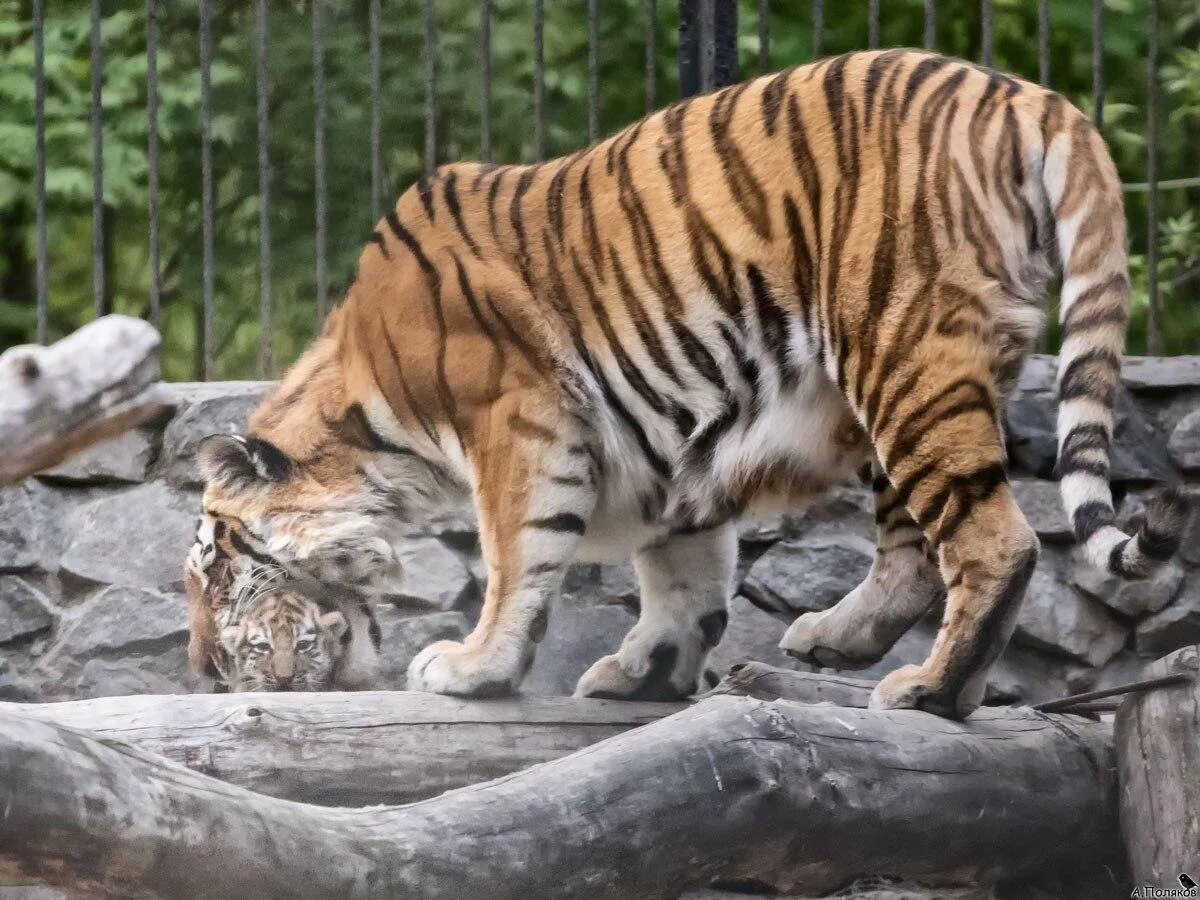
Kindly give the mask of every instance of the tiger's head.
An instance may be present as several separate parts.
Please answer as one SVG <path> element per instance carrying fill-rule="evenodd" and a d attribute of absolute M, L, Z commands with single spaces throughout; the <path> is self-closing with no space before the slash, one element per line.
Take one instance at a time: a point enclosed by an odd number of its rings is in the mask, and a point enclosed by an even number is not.
<path fill-rule="evenodd" d="M 248 585 L 238 591 L 238 599 L 218 618 L 223 678 L 231 691 L 285 691 L 308 692 L 329 690 L 337 680 L 338 668 L 345 653 L 349 625 L 340 610 L 325 611 L 315 602 L 289 587 L 271 585 L 269 575 L 266 583 Z"/>
<path fill-rule="evenodd" d="M 469 497 L 469 489 L 437 455 L 437 443 L 409 437 L 382 400 L 373 380 L 360 374 L 338 347 L 361 339 L 343 333 L 345 320 L 336 309 L 327 321 L 325 334 L 307 351 L 251 416 L 248 435 L 212 434 L 197 445 L 196 462 L 205 483 L 201 518 L 185 569 L 193 634 L 189 657 L 195 672 L 212 675 L 210 657 L 219 645 L 214 612 L 230 604 L 237 575 L 253 567 L 274 566 L 282 569 L 289 581 L 323 604 L 364 603 L 405 590 L 397 549 L 409 527 Z"/>

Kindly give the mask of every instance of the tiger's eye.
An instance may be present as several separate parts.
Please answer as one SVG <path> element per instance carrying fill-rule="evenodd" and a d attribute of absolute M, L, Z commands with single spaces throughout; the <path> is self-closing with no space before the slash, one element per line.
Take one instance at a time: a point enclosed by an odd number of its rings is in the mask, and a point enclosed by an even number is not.
<path fill-rule="evenodd" d="M 298 651 L 306 651 L 310 649 L 314 646 L 315 642 L 314 638 L 310 636 L 305 636 L 297 640 L 295 646 Z"/>

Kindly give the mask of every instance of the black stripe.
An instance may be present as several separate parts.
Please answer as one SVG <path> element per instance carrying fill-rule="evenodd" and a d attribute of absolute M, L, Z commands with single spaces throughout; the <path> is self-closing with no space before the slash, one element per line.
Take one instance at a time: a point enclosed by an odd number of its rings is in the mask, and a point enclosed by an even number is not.
<path fill-rule="evenodd" d="M 934 56 L 924 59 L 914 67 L 904 88 L 899 116 L 901 120 L 905 119 L 917 93 L 927 79 L 951 62 L 947 57 Z"/>
<path fill-rule="evenodd" d="M 586 530 L 586 521 L 580 516 L 573 513 L 562 512 L 550 516 L 527 520 L 523 527 L 554 532 L 584 534 Z"/>
<path fill-rule="evenodd" d="M 378 230 L 374 230 L 372 236 L 371 241 L 378 245 L 379 248 L 385 259 L 391 260 L 391 254 L 386 244 L 385 238 L 383 236 Z"/>
<path fill-rule="evenodd" d="M 761 99 L 762 112 L 764 129 L 769 136 L 774 136 L 777 129 L 777 121 L 787 87 L 789 76 L 796 70 L 792 67 L 779 73 L 770 80 L 762 92 Z"/>
<path fill-rule="evenodd" d="M 417 404 L 415 397 L 404 375 L 401 358 L 381 313 L 379 327 L 383 335 L 395 368 L 395 373 L 405 397 L 407 403 L 422 430 L 434 445 L 440 447 L 440 438 L 435 429 Z"/>
<path fill-rule="evenodd" d="M 1094 348 L 1072 359 L 1060 379 L 1059 397 L 1061 402 L 1083 397 L 1091 398 L 1106 406 L 1111 406 L 1114 400 L 1120 367 L 1120 360 L 1116 353 L 1106 348 Z"/>
<path fill-rule="evenodd" d="M 1110 502 L 1095 500 L 1091 500 L 1083 503 L 1074 511 L 1072 524 L 1077 541 L 1084 543 L 1097 531 L 1102 528 L 1113 524 L 1115 518 L 1113 509 Z"/>
<path fill-rule="evenodd" d="M 430 221 L 434 220 L 435 212 L 433 202 L 434 200 L 432 186 L 429 179 L 426 175 L 422 174 L 418 180 L 416 186 L 419 197 L 427 217 Z"/>
<path fill-rule="evenodd" d="M 799 381 L 799 370 L 793 365 L 788 352 L 791 338 L 790 327 L 787 315 L 780 308 L 772 297 L 761 272 L 756 265 L 747 265 L 746 273 L 760 324 L 764 346 L 774 358 L 779 371 L 780 384 L 789 389 L 793 389 Z"/>
<path fill-rule="evenodd" d="M 444 180 L 443 185 L 444 196 L 457 230 L 468 245 L 473 255 L 477 258 L 481 258 L 480 248 L 467 229 L 463 217 L 457 191 L 457 176 L 455 172 L 451 171 Z"/>
<path fill-rule="evenodd" d="M 721 163 L 727 187 L 739 208 L 760 238 L 770 240 L 772 233 L 767 197 L 763 187 L 755 177 L 731 132 L 733 119 L 738 101 L 750 83 L 745 82 L 719 93 L 710 111 L 709 125 L 715 151 Z"/>
<path fill-rule="evenodd" d="M 609 257 L 616 281 L 616 287 L 639 337 L 656 366 L 662 371 L 677 385 L 682 388 L 684 384 L 640 298 L 629 282 L 615 247 L 610 243 L 608 247 Z"/>
<path fill-rule="evenodd" d="M 487 206 L 490 229 L 493 237 L 498 237 L 498 218 L 496 208 L 496 203 L 503 179 L 509 168 L 503 167 L 497 170 L 489 188 L 487 200 Z"/>
<path fill-rule="evenodd" d="M 864 111 L 865 127 L 870 128 L 873 116 L 875 96 L 883 80 L 899 59 L 906 55 L 905 50 L 890 50 L 878 55 L 871 63 L 864 78 Z"/>
<path fill-rule="evenodd" d="M 1109 571 L 1127 578 L 1133 574 L 1126 568 L 1123 559 L 1125 550 L 1131 539 L 1127 538 L 1114 545 L 1109 554 L 1108 567 Z"/>
<path fill-rule="evenodd" d="M 590 161 L 585 167 L 580 181 L 579 192 L 579 201 L 583 216 L 583 230 L 590 258 L 594 268 L 600 278 L 604 282 L 602 250 L 593 205 L 590 182 Z"/>

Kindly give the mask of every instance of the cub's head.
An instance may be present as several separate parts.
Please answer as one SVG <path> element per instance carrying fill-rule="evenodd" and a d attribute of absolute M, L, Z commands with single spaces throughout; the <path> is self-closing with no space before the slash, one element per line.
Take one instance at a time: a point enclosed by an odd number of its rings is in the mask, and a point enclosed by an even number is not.
<path fill-rule="evenodd" d="M 275 587 L 268 580 L 260 579 L 260 587 L 252 583 L 240 590 L 237 601 L 218 617 L 224 680 L 232 692 L 259 691 L 321 691 L 331 689 L 349 637 L 347 621 L 341 611 L 324 611 L 312 600 L 287 587 Z"/>

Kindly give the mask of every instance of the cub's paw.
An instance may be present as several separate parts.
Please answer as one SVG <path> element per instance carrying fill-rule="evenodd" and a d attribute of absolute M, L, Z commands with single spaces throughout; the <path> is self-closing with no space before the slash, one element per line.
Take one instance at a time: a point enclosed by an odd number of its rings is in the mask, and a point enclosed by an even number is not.
<path fill-rule="evenodd" d="M 675 644 L 663 642 L 654 646 L 644 658 L 627 653 L 619 653 L 602 657 L 587 670 L 578 681 L 574 696 L 591 698 L 669 702 L 683 700 L 695 693 L 697 687 L 695 674 L 687 676 L 677 671 L 678 649 Z"/>
<path fill-rule="evenodd" d="M 963 719 L 980 706 L 978 699 L 968 696 L 975 692 L 964 690 L 949 690 L 936 678 L 928 673 L 924 666 L 916 665 L 906 665 L 890 673 L 881 680 L 873 691 L 869 706 L 874 710 L 895 709 L 916 709 L 950 719 Z"/>
<path fill-rule="evenodd" d="M 778 644 L 789 656 L 814 665 L 841 670 L 853 670 L 866 668 L 876 663 L 887 652 L 866 644 L 861 636 L 850 637 L 838 633 L 830 616 L 832 609 L 820 612 L 808 612 L 801 615 L 794 621 Z"/>
<path fill-rule="evenodd" d="M 453 641 L 439 641 L 425 648 L 410 663 L 407 674 L 407 689 L 467 697 L 489 697 L 515 693 L 522 674 L 515 666 L 507 666 L 494 656 Z"/>

